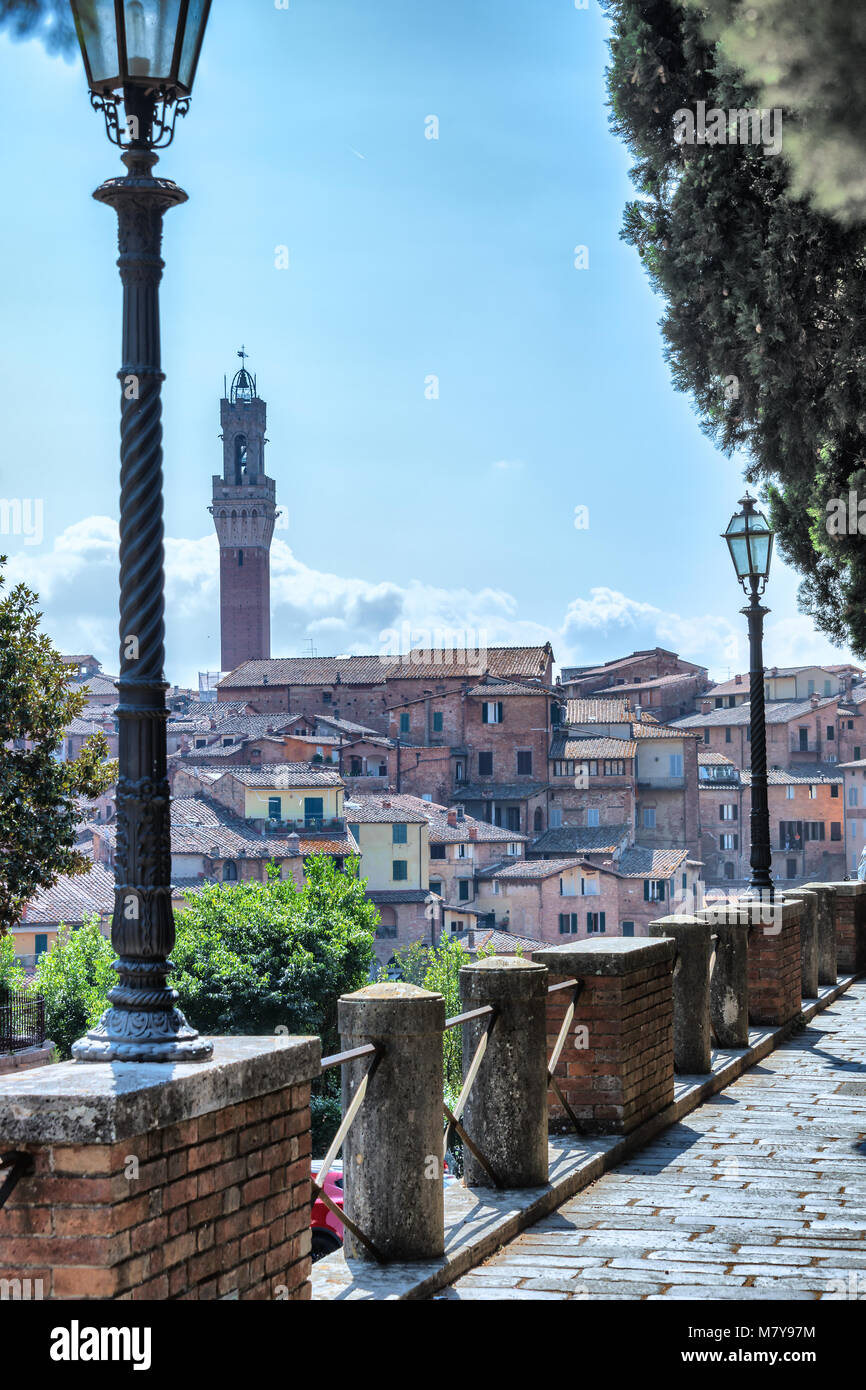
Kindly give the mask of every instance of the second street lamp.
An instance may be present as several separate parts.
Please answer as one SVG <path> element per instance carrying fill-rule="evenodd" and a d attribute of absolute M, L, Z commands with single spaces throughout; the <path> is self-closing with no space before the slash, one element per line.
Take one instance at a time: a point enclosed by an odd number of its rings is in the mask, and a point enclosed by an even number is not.
<path fill-rule="evenodd" d="M 748 619 L 750 647 L 751 847 L 750 855 L 751 875 L 749 891 L 763 899 L 774 900 L 774 889 L 770 870 L 772 862 L 768 801 L 764 675 L 762 643 L 764 617 L 770 611 L 759 602 L 768 580 L 774 535 L 763 514 L 755 509 L 755 500 L 747 493 L 740 501 L 740 510 L 731 520 L 724 534 L 739 581 L 751 600 L 741 611 Z"/>
<path fill-rule="evenodd" d="M 109 138 L 122 149 L 127 176 L 107 180 L 93 196 L 117 211 L 123 303 L 121 414 L 119 759 L 114 909 L 111 934 L 119 983 L 108 993 L 111 1004 L 98 1025 L 72 1047 L 76 1061 L 178 1062 L 206 1060 L 213 1046 L 190 1027 L 176 1005 L 177 993 L 167 985 L 175 936 L 171 899 L 170 793 L 167 778 L 164 654 L 164 581 L 160 335 L 158 289 L 162 274 L 161 243 L 163 214 L 188 196 L 173 181 L 154 177 L 155 149 L 170 144 L 177 114 L 185 114 L 209 9 L 209 0 L 71 0 L 93 105 L 104 113 Z"/>

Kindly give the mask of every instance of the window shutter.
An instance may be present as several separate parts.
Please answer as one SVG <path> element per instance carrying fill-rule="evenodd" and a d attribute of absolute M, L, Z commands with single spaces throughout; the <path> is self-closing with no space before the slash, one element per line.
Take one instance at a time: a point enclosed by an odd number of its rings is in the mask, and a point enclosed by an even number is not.
<path fill-rule="evenodd" d="M 720 820 L 724 820 L 724 805 L 720 804 L 719 809 L 719 816 Z"/>
<path fill-rule="evenodd" d="M 739 839 L 738 835 L 733 835 L 733 847 L 735 851 L 739 849 Z"/>
<path fill-rule="evenodd" d="M 600 926 L 600 931 L 603 933 L 606 929 L 606 915 L 604 911 L 599 914 Z"/>
<path fill-rule="evenodd" d="M 497 722 L 502 724 L 503 720 L 503 702 L 497 702 Z"/>
<path fill-rule="evenodd" d="M 735 821 L 738 820 L 738 808 L 735 803 L 733 806 L 733 818 Z"/>
<path fill-rule="evenodd" d="M 650 898 L 649 885 L 649 880 L 644 880 L 644 900 L 649 902 Z"/>
<path fill-rule="evenodd" d="M 488 712 L 488 705 L 485 701 L 482 705 L 482 723 L 485 724 L 489 723 Z"/>
<path fill-rule="evenodd" d="M 578 915 L 579 914 L 573 913 L 570 916 L 571 934 L 576 934 L 579 932 Z"/>
<path fill-rule="evenodd" d="M 665 901 L 665 881 L 661 880 L 663 881 L 659 881 L 659 901 Z"/>

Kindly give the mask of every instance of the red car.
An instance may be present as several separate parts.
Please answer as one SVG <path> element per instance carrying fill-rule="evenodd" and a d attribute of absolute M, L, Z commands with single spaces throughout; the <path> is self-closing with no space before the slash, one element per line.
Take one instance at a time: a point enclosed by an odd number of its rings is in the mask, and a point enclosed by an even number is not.
<path fill-rule="evenodd" d="M 320 1198 L 316 1197 L 312 1207 L 311 1223 L 312 1235 L 312 1257 L 314 1262 L 325 1257 L 342 1246 L 344 1230 L 343 1224 L 332 1212 Z M 324 1191 L 334 1204 L 342 1209 L 343 1205 L 343 1176 L 341 1163 L 335 1163 L 325 1177 L 323 1185 Z M 311 1166 L 312 1176 L 318 1181 L 321 1170 L 321 1161 L 313 1160 Z"/>

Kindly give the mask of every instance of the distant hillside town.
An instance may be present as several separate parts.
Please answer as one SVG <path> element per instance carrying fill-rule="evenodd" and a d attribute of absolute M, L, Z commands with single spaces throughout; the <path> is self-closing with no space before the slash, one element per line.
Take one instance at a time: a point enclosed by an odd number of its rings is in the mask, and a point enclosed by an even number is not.
<path fill-rule="evenodd" d="M 554 677 L 554 652 L 548 645 L 490 648 L 483 652 L 412 650 L 400 656 L 249 658 L 204 692 L 174 687 L 168 691 L 173 900 L 178 913 L 201 886 L 264 879 L 269 861 L 299 884 L 310 855 L 327 854 L 340 866 L 355 855 L 380 916 L 375 951 L 380 964 L 411 942 L 457 936 L 471 951 L 493 940 L 499 953 L 593 935 L 646 936 L 649 922 L 674 910 L 689 910 L 710 890 L 740 889 L 749 877 L 749 676 L 714 685 L 706 670 L 658 647 L 591 667 L 567 668 Z M 855 870 L 866 831 L 866 684 L 858 667 L 768 668 L 765 678 L 773 877 L 791 883 L 838 879 Z M 94 862 L 89 874 L 61 880 L 35 897 L 14 929 L 16 951 L 28 967 L 51 944 L 61 923 L 76 925 L 95 912 L 108 932 L 113 902 L 115 807 L 111 790 L 95 803 L 81 803 L 77 844 Z M 67 730 L 60 756 L 73 759 L 89 736 L 101 730 L 116 755 L 116 685 L 91 654 L 63 658 L 88 703 Z"/>

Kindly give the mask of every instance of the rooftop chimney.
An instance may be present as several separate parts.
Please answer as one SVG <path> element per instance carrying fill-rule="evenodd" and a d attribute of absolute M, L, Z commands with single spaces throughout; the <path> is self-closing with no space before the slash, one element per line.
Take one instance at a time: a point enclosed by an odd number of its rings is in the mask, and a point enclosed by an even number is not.
<path fill-rule="evenodd" d="M 478 831 L 477 826 L 472 825 L 468 829 L 468 836 L 470 841 L 477 841 L 478 837 Z"/>
<path fill-rule="evenodd" d="M 467 945 L 469 952 L 474 952 L 476 947 L 476 934 L 474 926 L 469 926 L 467 934 Z"/>
<path fill-rule="evenodd" d="M 287 854 L 291 857 L 297 857 L 300 853 L 300 837 L 296 832 L 292 832 L 287 838 L 286 842 Z"/>
<path fill-rule="evenodd" d="M 701 702 L 701 711 L 702 715 L 708 715 L 711 711 L 712 706 L 710 700 L 705 700 Z"/>
<path fill-rule="evenodd" d="M 735 685 L 742 685 L 742 675 L 738 673 L 735 677 Z"/>
<path fill-rule="evenodd" d="M 454 827 L 457 823 L 457 811 L 454 807 L 448 810 L 447 817 L 447 821 L 448 825 Z"/>
<path fill-rule="evenodd" d="M 820 698 L 819 693 L 813 692 L 810 697 L 810 702 L 813 709 L 817 708 L 820 702 Z"/>

